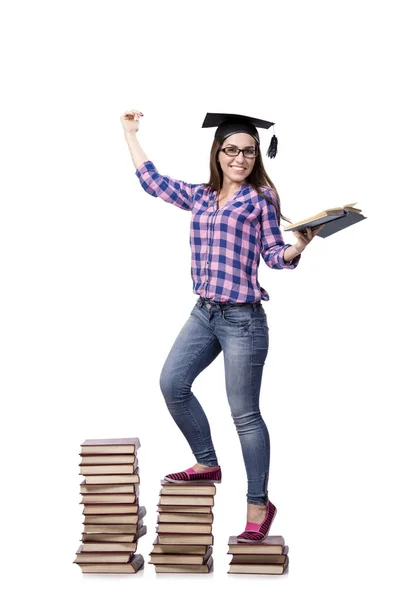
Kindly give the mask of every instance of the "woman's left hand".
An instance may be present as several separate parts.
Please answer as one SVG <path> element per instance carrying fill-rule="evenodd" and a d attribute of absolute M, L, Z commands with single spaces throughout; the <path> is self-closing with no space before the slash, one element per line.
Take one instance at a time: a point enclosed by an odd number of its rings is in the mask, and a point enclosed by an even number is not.
<path fill-rule="evenodd" d="M 297 231 L 293 231 L 293 233 L 297 239 L 297 242 L 293 245 L 300 254 L 305 248 L 312 240 L 316 235 L 320 231 L 321 231 L 324 226 L 324 224 L 318 227 L 313 229 L 309 227 L 306 228 L 306 232 Z"/>

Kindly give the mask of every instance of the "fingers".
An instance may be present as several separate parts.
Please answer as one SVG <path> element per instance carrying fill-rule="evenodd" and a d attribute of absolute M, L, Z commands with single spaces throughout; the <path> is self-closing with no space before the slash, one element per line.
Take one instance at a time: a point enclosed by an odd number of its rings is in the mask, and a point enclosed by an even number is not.
<path fill-rule="evenodd" d="M 125 118 L 129 120 L 136 120 L 138 121 L 144 114 L 140 111 L 133 109 L 132 110 L 126 111 L 122 116 L 122 118 Z"/>

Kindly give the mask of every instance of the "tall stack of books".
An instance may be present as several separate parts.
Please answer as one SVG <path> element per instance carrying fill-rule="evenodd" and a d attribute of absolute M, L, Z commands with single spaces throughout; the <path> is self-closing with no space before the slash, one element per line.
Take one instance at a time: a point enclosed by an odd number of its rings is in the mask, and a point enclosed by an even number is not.
<path fill-rule="evenodd" d="M 229 547 L 228 554 L 232 554 L 232 558 L 229 567 L 228 573 L 245 574 L 282 574 L 287 571 L 289 559 L 288 554 L 288 549 L 282 536 L 268 536 L 263 542 L 250 542 L 248 543 L 238 542 L 236 536 L 231 536 L 228 543 Z"/>
<path fill-rule="evenodd" d="M 203 482 L 191 482 L 175 484 L 162 479 L 158 511 L 157 534 L 150 557 L 149 563 L 155 565 L 156 573 L 209 573 L 213 566 L 212 547 L 214 540 L 212 532 L 214 498 L 216 491 L 215 483 Z"/>
<path fill-rule="evenodd" d="M 84 509 L 84 529 L 81 539 L 82 543 L 77 552 L 75 561 L 81 568 L 83 573 L 135 573 L 142 567 L 144 560 L 142 554 L 136 554 L 137 540 L 146 533 L 147 529 L 143 522 L 146 511 L 145 506 L 139 506 L 139 485 L 140 481 L 137 452 L 140 447 L 139 438 L 123 438 L 121 439 L 98 439 L 86 440 L 81 446 L 80 474 L 86 476 L 80 487 Z"/>

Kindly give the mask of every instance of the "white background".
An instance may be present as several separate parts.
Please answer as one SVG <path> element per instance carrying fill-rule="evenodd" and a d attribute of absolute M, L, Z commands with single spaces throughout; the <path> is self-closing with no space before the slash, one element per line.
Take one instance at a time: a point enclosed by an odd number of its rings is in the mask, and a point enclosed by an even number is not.
<path fill-rule="evenodd" d="M 399 158 L 398 29 L 394 15 L 395 2 L 240 1 L 164 2 L 37 2 L 4 2 L 0 15 L 2 68 L 1 121 L 1 269 L 2 531 L 3 565 L 12 585 L 7 597 L 78 598 L 143 598 L 153 592 L 168 598 L 215 594 L 217 583 L 234 599 L 246 594 L 272 594 L 273 598 L 397 597 L 395 571 L 398 566 L 398 383 L 398 166 Z M 290 571 L 285 577 L 228 576 L 227 540 L 245 526 L 246 478 L 237 435 L 230 414 L 225 392 L 222 354 L 196 381 L 193 388 L 207 413 L 224 479 L 215 499 L 214 573 L 201 576 L 156 576 L 150 564 L 136 576 L 84 576 L 73 562 L 82 530 L 78 469 L 80 445 L 86 438 L 140 437 L 141 504 L 146 505 L 148 534 L 137 547 L 147 560 L 154 539 L 159 482 L 165 473 L 186 468 L 195 462 L 188 446 L 169 414 L 159 388 L 159 375 L 166 356 L 196 301 L 190 277 L 189 214 L 148 195 L 139 186 L 120 123 L 120 115 L 131 107 L 143 111 L 139 140 L 161 173 L 196 184 L 208 180 L 209 152 L 215 130 L 200 128 L 206 112 L 233 112 L 275 121 L 279 147 L 274 161 L 265 157 L 271 134 L 261 131 L 265 167 L 280 193 L 283 213 L 297 221 L 329 207 L 356 201 L 368 219 L 325 240 L 317 238 L 306 250 L 296 271 L 272 271 L 262 262 L 258 279 L 272 297 L 265 305 L 270 329 L 270 350 L 263 376 L 261 408 L 271 436 L 270 498 L 279 509 L 270 534 L 283 535 L 289 547 Z"/>

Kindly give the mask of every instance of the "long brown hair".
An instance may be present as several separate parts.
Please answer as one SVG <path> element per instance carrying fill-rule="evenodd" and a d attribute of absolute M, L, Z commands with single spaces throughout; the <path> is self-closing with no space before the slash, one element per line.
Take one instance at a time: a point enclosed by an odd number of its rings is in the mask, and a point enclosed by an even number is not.
<path fill-rule="evenodd" d="M 258 153 L 252 170 L 246 181 L 264 198 L 274 206 L 277 212 L 278 224 L 280 223 L 280 219 L 290 222 L 281 212 L 280 198 L 275 186 L 265 170 L 260 151 L 259 145 L 255 139 Z M 210 156 L 210 180 L 204 185 L 208 187 L 210 192 L 218 192 L 222 189 L 223 173 L 217 158 L 218 152 L 221 148 L 221 144 L 218 140 L 214 139 L 211 149 Z M 264 194 L 261 189 L 263 187 L 268 187 L 273 189 L 276 194 L 277 202 L 273 201 Z"/>

